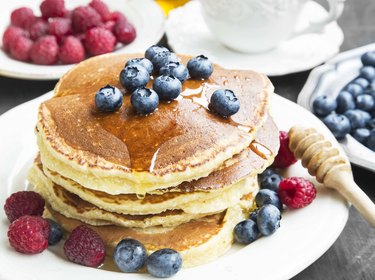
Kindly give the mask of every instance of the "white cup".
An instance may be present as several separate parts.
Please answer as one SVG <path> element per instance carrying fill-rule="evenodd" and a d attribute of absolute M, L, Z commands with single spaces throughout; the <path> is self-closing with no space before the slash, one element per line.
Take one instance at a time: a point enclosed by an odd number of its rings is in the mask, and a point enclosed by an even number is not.
<path fill-rule="evenodd" d="M 274 48 L 281 42 L 288 39 L 302 34 L 321 31 L 325 25 L 337 19 L 342 13 L 344 6 L 344 0 L 327 0 L 329 4 L 329 11 L 327 16 L 317 22 L 312 22 L 305 28 L 301 30 L 295 30 L 298 17 L 303 7 L 308 0 L 198 0 L 201 2 L 203 17 L 207 25 L 215 37 L 222 43 L 228 47 L 237 51 L 248 53 L 264 52 Z"/>

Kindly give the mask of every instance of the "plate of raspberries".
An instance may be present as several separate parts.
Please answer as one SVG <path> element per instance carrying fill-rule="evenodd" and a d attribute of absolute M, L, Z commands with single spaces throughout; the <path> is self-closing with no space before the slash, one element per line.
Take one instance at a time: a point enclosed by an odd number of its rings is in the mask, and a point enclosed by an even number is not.
<path fill-rule="evenodd" d="M 98 0 L 55 0 L 27 1 L 18 0 L 14 1 L 1 1 L 0 8 L 6 16 L 0 19 L 0 33 L 2 37 L 0 45 L 0 75 L 18 78 L 41 80 L 58 79 L 75 64 L 80 62 L 90 57 L 112 52 L 120 53 L 129 52 L 143 52 L 149 46 L 158 42 L 164 33 L 164 14 L 158 5 L 151 0 L 128 0 L 124 1 Z"/>

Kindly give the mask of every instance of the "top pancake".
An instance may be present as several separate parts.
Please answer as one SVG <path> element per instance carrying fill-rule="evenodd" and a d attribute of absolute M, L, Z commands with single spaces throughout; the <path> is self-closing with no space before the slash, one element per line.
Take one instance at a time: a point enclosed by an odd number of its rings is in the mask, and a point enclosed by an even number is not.
<path fill-rule="evenodd" d="M 49 168 L 77 181 L 73 173 L 78 172 L 77 176 L 95 175 L 101 177 L 117 177 L 119 194 L 123 191 L 121 186 L 131 187 L 138 184 L 138 191 L 163 188 L 177 185 L 184 181 L 188 181 L 206 176 L 221 166 L 223 162 L 248 147 L 254 138 L 257 130 L 263 123 L 266 117 L 269 95 L 273 90 L 271 83 L 265 76 L 252 71 L 226 70 L 215 65 L 213 76 L 206 80 L 188 80 L 183 85 L 183 91 L 180 98 L 169 103 L 161 102 L 157 110 L 148 116 L 140 116 L 135 114 L 130 104 L 130 95 L 125 93 L 123 106 L 116 113 L 101 113 L 95 107 L 94 97 L 99 88 L 109 84 L 122 89 L 118 76 L 127 60 L 141 55 L 111 54 L 92 58 L 78 65 L 62 77 L 55 89 L 55 97 L 43 103 L 40 107 L 37 129 L 38 143 L 44 146 L 41 150 L 41 158 L 54 159 L 43 163 Z M 209 111 L 207 107 L 211 94 L 218 88 L 228 88 L 234 91 L 242 106 L 238 113 L 229 118 L 222 118 Z M 70 166 L 72 169 L 64 173 L 65 168 L 58 168 L 58 163 Z M 189 57 L 181 55 L 182 63 L 186 63 Z M 148 86 L 152 87 L 152 79 Z"/>

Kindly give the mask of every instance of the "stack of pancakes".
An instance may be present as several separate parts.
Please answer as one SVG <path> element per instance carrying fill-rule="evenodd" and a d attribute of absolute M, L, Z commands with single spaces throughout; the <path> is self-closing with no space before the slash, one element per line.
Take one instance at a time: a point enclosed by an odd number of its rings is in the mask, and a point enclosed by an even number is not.
<path fill-rule="evenodd" d="M 54 97 L 40 105 L 36 131 L 39 153 L 31 170 L 29 178 L 36 190 L 45 198 L 48 209 L 45 214 L 54 218 L 68 232 L 81 224 L 87 224 L 100 234 L 108 248 L 109 254 L 122 238 L 134 238 L 143 243 L 149 252 L 164 248 L 171 248 L 179 251 L 183 258 L 184 266 L 193 266 L 212 260 L 226 251 L 233 241 L 233 228 L 240 221 L 246 218 L 253 205 L 253 199 L 258 189 L 256 176 L 272 163 L 279 147 L 278 130 L 268 112 L 269 99 L 274 90 L 270 82 L 264 75 L 249 71 L 225 70 L 215 65 L 212 77 L 206 80 L 187 80 L 183 85 L 183 92 L 179 98 L 171 102 L 161 103 L 155 112 L 147 116 L 136 115 L 132 109 L 129 94 L 124 91 L 124 102 L 119 111 L 112 113 L 101 113 L 95 106 L 94 97 L 98 89 L 108 84 L 123 89 L 117 77 L 128 59 L 142 55 L 110 54 L 89 59 L 79 64 L 61 78 L 54 91 Z M 219 88 L 233 89 L 241 104 L 239 112 L 229 118 L 219 117 L 208 110 L 208 101 L 213 91 Z M 185 64 L 189 57 L 179 56 Z M 148 86 L 152 88 L 152 78 Z"/>

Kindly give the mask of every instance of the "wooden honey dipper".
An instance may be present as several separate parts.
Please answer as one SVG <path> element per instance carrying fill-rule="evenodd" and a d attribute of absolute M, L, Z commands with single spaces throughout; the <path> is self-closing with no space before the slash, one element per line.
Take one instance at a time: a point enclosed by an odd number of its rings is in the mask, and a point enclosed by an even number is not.
<path fill-rule="evenodd" d="M 353 175 L 349 161 L 345 156 L 341 155 L 339 149 L 332 146 L 331 142 L 325 139 L 323 135 L 319 133 L 313 128 L 306 128 L 298 126 L 293 126 L 289 132 L 289 148 L 294 153 L 295 157 L 301 159 L 303 167 L 307 168 L 310 175 L 315 176 L 318 182 L 323 183 L 325 187 L 333 188 L 337 191 L 360 212 L 363 217 L 375 228 L 375 205 L 371 200 L 354 181 Z"/>

